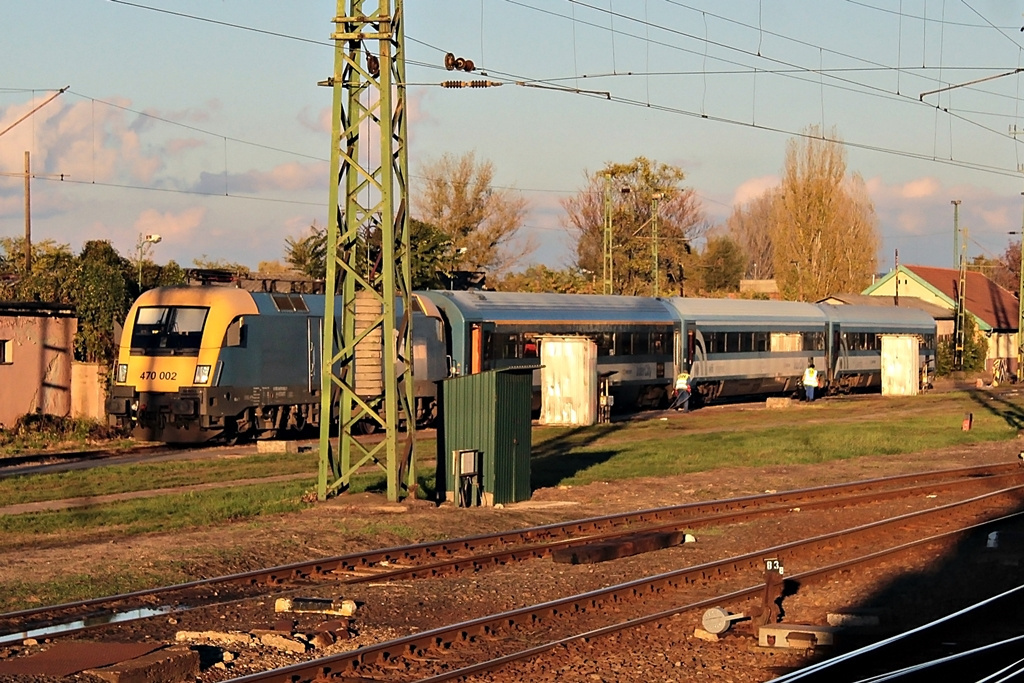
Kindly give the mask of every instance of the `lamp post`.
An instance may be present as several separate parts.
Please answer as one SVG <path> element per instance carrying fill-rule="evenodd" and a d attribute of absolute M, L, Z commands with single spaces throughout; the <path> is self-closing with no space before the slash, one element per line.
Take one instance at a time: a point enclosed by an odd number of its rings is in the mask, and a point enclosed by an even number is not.
<path fill-rule="evenodd" d="M 138 280 L 140 291 L 142 291 L 142 283 L 143 261 L 144 257 L 151 247 L 148 245 L 157 244 L 163 239 L 159 234 L 149 234 L 144 236 L 140 234 L 137 245 L 138 259 L 138 267 L 139 273 Z"/>
<path fill-rule="evenodd" d="M 659 217 L 658 213 L 659 201 L 664 197 L 664 193 L 657 192 L 651 195 L 652 207 L 651 211 L 652 229 L 652 257 L 653 295 L 656 299 L 660 295 L 659 282 L 658 242 L 659 238 L 658 230 L 659 226 Z"/>

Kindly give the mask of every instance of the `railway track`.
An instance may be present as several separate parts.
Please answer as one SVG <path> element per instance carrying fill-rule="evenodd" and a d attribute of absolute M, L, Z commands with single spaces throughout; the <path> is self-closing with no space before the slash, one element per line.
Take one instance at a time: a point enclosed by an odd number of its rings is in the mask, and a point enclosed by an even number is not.
<path fill-rule="evenodd" d="M 984 466 L 908 475 L 778 493 L 668 507 L 542 526 L 509 532 L 350 554 L 91 600 L 0 615 L 0 643 L 43 633 L 55 637 L 108 626 L 103 621 L 128 621 L 134 616 L 166 615 L 212 605 L 222 605 L 272 593 L 307 589 L 313 586 L 393 581 L 397 579 L 434 578 L 547 556 L 557 549 L 611 540 L 635 533 L 744 523 L 754 518 L 787 515 L 797 506 L 804 510 L 861 506 L 889 498 L 921 498 L 941 492 L 990 490 L 1024 478 L 1024 471 L 1014 464 Z"/>
<path fill-rule="evenodd" d="M 1022 512 L 977 523 L 977 519 L 994 509 L 1015 507 L 1024 493 L 1024 484 L 1017 485 L 948 504 L 751 552 L 743 555 L 622 583 L 598 590 L 444 626 L 351 651 L 266 672 L 233 679 L 233 683 L 294 683 L 317 680 L 466 681 L 487 673 L 487 680 L 524 680 L 532 677 L 520 669 L 505 673 L 504 668 L 559 648 L 716 606 L 741 605 L 765 593 L 765 585 L 748 579 L 763 572 L 767 559 L 791 567 L 813 566 L 788 576 L 787 581 L 803 587 L 819 583 L 835 575 L 898 559 L 902 555 L 928 546 L 944 547 L 979 529 L 1022 517 Z M 890 540 L 886 547 L 865 552 L 864 547 L 876 547 L 883 536 Z"/>

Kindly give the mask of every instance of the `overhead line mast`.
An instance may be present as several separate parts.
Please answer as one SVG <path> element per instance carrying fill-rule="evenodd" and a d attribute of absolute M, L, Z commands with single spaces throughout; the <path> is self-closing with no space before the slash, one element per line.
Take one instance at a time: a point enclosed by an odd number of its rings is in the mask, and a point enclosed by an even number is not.
<path fill-rule="evenodd" d="M 366 464 L 386 471 L 388 500 L 395 501 L 415 493 L 414 443 L 416 414 L 413 401 L 411 268 L 408 218 L 406 89 L 402 0 L 377 0 L 375 11 L 367 13 L 364 0 L 337 0 L 334 75 L 322 84 L 333 86 L 333 113 L 325 310 L 322 329 L 321 382 L 318 500 L 349 488 L 353 474 Z M 373 445 L 355 439 L 361 424 L 383 428 L 384 439 Z M 375 233 L 380 235 L 379 254 L 360 260 Z M 332 448 L 330 428 L 337 418 L 337 444 Z M 338 298 L 340 327 L 335 325 L 335 294 Z M 399 416 L 405 417 L 405 431 L 399 432 Z M 378 53 L 370 50 L 375 41 Z"/>

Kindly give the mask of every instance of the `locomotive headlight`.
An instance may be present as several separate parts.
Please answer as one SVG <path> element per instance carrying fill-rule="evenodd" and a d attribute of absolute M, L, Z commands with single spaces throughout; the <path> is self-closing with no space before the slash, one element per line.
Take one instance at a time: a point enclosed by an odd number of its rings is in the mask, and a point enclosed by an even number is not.
<path fill-rule="evenodd" d="M 205 384 L 209 381 L 211 368 L 211 365 L 197 365 L 194 380 L 194 384 Z"/>
<path fill-rule="evenodd" d="M 121 383 L 126 382 L 128 368 L 127 364 L 118 364 L 116 372 L 116 382 Z"/>

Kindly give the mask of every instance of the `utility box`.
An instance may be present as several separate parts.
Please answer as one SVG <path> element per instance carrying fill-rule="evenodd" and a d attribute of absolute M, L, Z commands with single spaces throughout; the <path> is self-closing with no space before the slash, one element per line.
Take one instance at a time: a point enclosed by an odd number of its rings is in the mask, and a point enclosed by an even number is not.
<path fill-rule="evenodd" d="M 531 421 L 533 374 L 540 366 L 532 365 L 523 367 L 500 369 L 451 378 L 440 382 L 442 418 L 441 431 L 438 435 L 437 481 L 445 483 L 445 499 L 459 505 L 478 504 L 488 506 L 528 500 L 532 492 L 530 486 L 530 465 L 532 430 Z"/>
<path fill-rule="evenodd" d="M 541 406 L 540 423 L 544 425 L 575 426 L 588 426 L 596 423 L 598 415 L 598 394 L 597 351 L 596 343 L 587 337 L 573 336 L 539 336 L 542 367 L 541 372 Z"/>
<path fill-rule="evenodd" d="M 919 338 L 915 335 L 881 335 L 881 380 L 883 396 L 910 396 L 919 394 L 920 370 L 920 361 Z"/>

